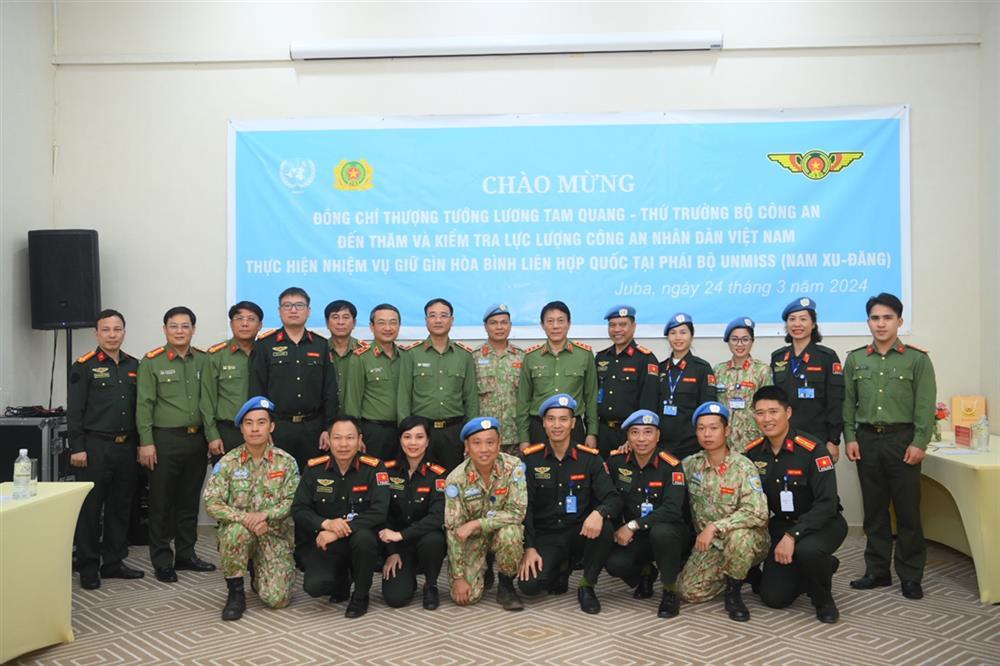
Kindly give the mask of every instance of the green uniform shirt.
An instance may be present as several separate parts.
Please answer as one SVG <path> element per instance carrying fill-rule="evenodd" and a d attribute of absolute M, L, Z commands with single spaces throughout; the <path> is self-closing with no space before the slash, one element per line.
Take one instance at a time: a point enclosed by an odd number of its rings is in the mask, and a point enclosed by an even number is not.
<path fill-rule="evenodd" d="M 392 342 L 393 353 L 390 358 L 377 343 L 367 347 L 355 349 L 348 361 L 349 366 L 346 374 L 348 383 L 345 393 L 344 413 L 353 417 L 376 421 L 396 422 L 397 418 L 397 396 L 401 364 L 402 350 Z"/>
<path fill-rule="evenodd" d="M 579 342 L 567 341 L 563 350 L 557 354 L 553 353 L 548 342 L 526 350 L 524 364 L 521 370 L 517 409 L 518 437 L 521 442 L 529 441 L 529 416 L 537 415 L 542 403 L 548 398 L 560 393 L 566 393 L 572 396 L 577 403 L 577 417 L 582 411 L 587 435 L 598 435 L 597 387 L 597 375 L 594 355 L 590 347 Z"/>
<path fill-rule="evenodd" d="M 470 419 L 478 415 L 479 407 L 475 365 L 469 348 L 450 339 L 443 354 L 436 351 L 429 337 L 423 341 L 408 347 L 402 357 L 397 398 L 397 421 L 409 415 L 418 415 L 433 420 L 461 417 Z"/>
<path fill-rule="evenodd" d="M 742 452 L 748 444 L 759 436 L 759 429 L 753 416 L 752 405 L 752 398 L 757 389 L 772 384 L 772 374 L 770 366 L 761 361 L 748 357 L 741 366 L 734 366 L 732 359 L 715 365 L 713 370 L 716 381 L 717 399 L 730 409 L 730 420 L 731 434 L 728 440 L 730 447 L 737 452 Z"/>
<path fill-rule="evenodd" d="M 497 354 L 490 344 L 486 343 L 474 356 L 476 363 L 476 374 L 480 408 L 483 414 L 497 418 L 500 423 L 501 445 L 518 445 L 516 416 L 517 394 L 524 357 L 524 351 L 510 343 L 503 354 Z"/>
<path fill-rule="evenodd" d="M 216 465 L 203 493 L 206 513 L 221 524 L 238 522 L 249 512 L 266 512 L 268 521 L 268 532 L 291 541 L 293 534 L 293 522 L 291 516 L 292 503 L 300 479 L 295 458 L 283 450 L 270 445 L 266 447 L 262 459 L 258 462 L 253 459 L 244 444 L 227 453 Z"/>
<path fill-rule="evenodd" d="M 338 393 L 338 403 L 342 412 L 346 414 L 345 407 L 345 399 L 348 385 L 349 367 L 350 359 L 354 354 L 357 349 L 368 347 L 368 343 L 350 336 L 346 352 L 341 356 L 333 347 L 333 339 L 331 336 L 328 341 L 330 361 L 333 365 L 337 379 Z"/>
<path fill-rule="evenodd" d="M 239 410 L 249 398 L 249 355 L 241 349 L 234 338 L 208 348 L 208 355 L 201 381 L 201 392 L 200 407 L 205 427 L 206 440 L 211 441 L 221 438 L 216 422 L 218 420 L 233 421 Z"/>
<path fill-rule="evenodd" d="M 148 352 L 139 365 L 138 374 L 136 421 L 141 445 L 154 445 L 153 427 L 188 427 L 201 426 L 203 422 L 200 407 L 201 377 L 208 356 L 200 350 L 190 346 L 187 356 L 181 357 L 173 349 L 163 346 Z"/>
<path fill-rule="evenodd" d="M 67 418 L 67 429 L 71 454 L 85 451 L 85 434 L 90 431 L 118 435 L 123 435 L 134 432 L 138 360 L 120 351 L 118 364 L 99 348 L 78 358 L 72 367 L 69 379 Z"/>
<path fill-rule="evenodd" d="M 766 500 L 756 465 L 740 453 L 731 450 L 718 469 L 712 467 L 704 451 L 691 455 L 682 461 L 687 482 L 693 524 L 697 532 L 704 530 L 712 522 L 721 537 L 733 530 L 754 528 L 765 531 L 769 514 Z"/>
<path fill-rule="evenodd" d="M 912 346 L 903 344 L 897 339 L 885 355 L 881 355 L 873 343 L 850 352 L 844 365 L 845 393 L 843 408 L 845 441 L 856 441 L 856 424 L 913 424 L 915 429 L 913 445 L 925 449 L 933 434 L 935 419 L 936 382 L 933 366 L 926 352 Z"/>

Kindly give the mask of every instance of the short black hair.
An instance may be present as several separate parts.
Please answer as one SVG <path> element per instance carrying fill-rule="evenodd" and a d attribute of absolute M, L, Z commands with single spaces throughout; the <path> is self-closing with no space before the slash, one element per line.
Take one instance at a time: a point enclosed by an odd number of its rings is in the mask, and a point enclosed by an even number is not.
<path fill-rule="evenodd" d="M 177 315 L 183 314 L 188 316 L 192 326 L 196 326 L 196 316 L 192 310 L 185 306 L 174 306 L 166 311 L 163 317 L 163 324 L 166 325 L 169 319 Z"/>
<path fill-rule="evenodd" d="M 430 424 L 428 420 L 422 416 L 410 415 L 401 420 L 398 427 L 398 437 L 401 437 L 403 433 L 416 427 L 422 427 L 429 438 L 430 434 Z"/>
<path fill-rule="evenodd" d="M 445 305 L 449 310 L 449 314 L 452 315 L 454 314 L 454 309 L 451 303 L 447 300 L 439 297 L 440 298 L 434 298 L 430 300 L 425 304 L 424 308 L 424 312 L 425 316 L 426 316 L 430 307 L 434 305 L 439 303 Z"/>
<path fill-rule="evenodd" d="M 395 312 L 400 320 L 400 323 L 402 318 L 400 312 L 397 307 L 391 304 L 386 303 L 382 303 L 373 307 L 370 312 L 369 321 L 370 323 L 374 323 L 374 316 L 377 311 L 382 310 L 389 310 Z"/>
<path fill-rule="evenodd" d="M 119 311 L 112 309 L 103 309 L 97 316 L 95 323 L 95 330 L 99 322 L 104 319 L 112 317 L 116 317 L 121 320 L 123 328 L 126 326 L 125 318 Z"/>
<path fill-rule="evenodd" d="M 544 318 L 547 312 L 551 310 L 555 310 L 563 312 L 566 316 L 568 321 L 571 321 L 571 315 L 569 307 L 563 301 L 556 300 L 545 304 L 542 308 L 540 314 L 540 321 L 544 323 Z"/>
<path fill-rule="evenodd" d="M 761 401 L 775 401 L 779 403 L 784 407 L 790 407 L 788 395 L 784 389 L 775 385 L 768 385 L 760 388 L 753 394 L 751 407 L 756 407 L 756 404 Z"/>
<path fill-rule="evenodd" d="M 328 320 L 331 314 L 347 309 L 351 315 L 352 319 L 357 319 L 357 309 L 355 305 L 349 301 L 341 299 L 333 300 L 324 308 L 324 319 Z"/>
<path fill-rule="evenodd" d="M 870 315 L 872 308 L 876 305 L 882 305 L 888 307 L 894 311 L 898 317 L 902 318 L 903 310 L 903 305 L 900 299 L 894 295 L 886 292 L 882 292 L 875 296 L 869 298 L 866 304 L 866 314 Z"/>
<path fill-rule="evenodd" d="M 804 311 L 808 313 L 814 325 L 814 327 L 810 335 L 810 339 L 812 343 L 818 343 L 822 341 L 823 337 L 819 330 L 817 322 L 817 316 L 815 310 L 807 309 L 802 311 Z M 784 339 L 786 343 L 792 343 L 792 338 L 787 332 Z M 786 321 L 786 327 L 787 325 L 787 319 Z"/>
<path fill-rule="evenodd" d="M 264 316 L 262 308 L 254 302 L 244 300 L 233 305 L 228 312 L 228 318 L 231 320 L 237 315 L 240 310 L 246 310 L 255 314 L 261 322 L 263 322 Z"/>
<path fill-rule="evenodd" d="M 305 299 L 307 306 L 311 304 L 311 300 L 307 292 L 303 288 L 293 286 L 287 288 L 280 293 L 278 298 L 279 306 L 281 301 L 288 296 L 300 296 Z"/>
<path fill-rule="evenodd" d="M 340 415 L 335 417 L 327 430 L 329 432 L 335 424 L 343 422 L 349 422 L 353 424 L 357 431 L 360 436 L 361 434 L 361 429 L 359 420 L 356 417 L 347 415 Z"/>

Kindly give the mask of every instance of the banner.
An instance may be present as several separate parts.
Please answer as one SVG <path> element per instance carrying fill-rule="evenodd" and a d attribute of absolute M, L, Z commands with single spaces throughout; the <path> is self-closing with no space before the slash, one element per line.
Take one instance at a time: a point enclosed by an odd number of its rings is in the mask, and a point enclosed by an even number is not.
<path fill-rule="evenodd" d="M 371 306 L 389 301 L 403 313 L 402 338 L 424 337 L 423 304 L 434 296 L 448 299 L 455 306 L 454 338 L 482 338 L 482 314 L 492 302 L 510 307 L 516 337 L 540 337 L 539 310 L 549 300 L 565 301 L 573 311 L 573 337 L 605 338 L 604 313 L 621 302 L 638 308 L 638 337 L 659 337 L 665 320 L 677 310 L 692 315 L 700 335 L 720 335 L 726 323 L 740 315 L 758 320 L 758 335 L 783 335 L 780 313 L 789 301 L 806 296 L 816 299 L 822 332 L 835 335 L 866 334 L 864 303 L 869 296 L 885 290 L 901 296 L 909 315 L 910 283 L 908 106 L 839 109 L 536 116 L 386 118 L 231 122 L 229 136 L 229 301 L 251 299 L 265 308 L 269 325 L 277 325 L 277 295 L 288 285 L 304 287 L 314 300 L 310 326 L 323 330 L 323 305 L 339 297 L 357 304 L 362 329 Z"/>

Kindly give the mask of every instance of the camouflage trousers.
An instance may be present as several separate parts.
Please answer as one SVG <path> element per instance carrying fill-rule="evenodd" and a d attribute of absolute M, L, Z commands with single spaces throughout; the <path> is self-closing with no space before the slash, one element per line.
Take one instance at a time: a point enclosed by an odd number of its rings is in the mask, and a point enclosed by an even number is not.
<path fill-rule="evenodd" d="M 228 523 L 218 527 L 218 538 L 222 572 L 225 578 L 241 578 L 247 570 L 249 562 L 252 558 L 258 595 L 262 602 L 273 608 L 287 607 L 292 595 L 292 588 L 296 575 L 292 553 L 294 545 L 291 533 L 280 535 L 269 532 L 261 536 L 256 536 L 239 523 Z"/>
<path fill-rule="evenodd" d="M 710 550 L 702 552 L 693 549 L 678 579 L 678 589 L 683 600 L 695 603 L 709 600 L 724 590 L 726 576 L 743 581 L 751 567 L 756 566 L 765 559 L 769 551 L 770 539 L 766 528 L 748 528 L 733 530 L 715 539 Z"/>
<path fill-rule="evenodd" d="M 471 588 L 469 604 L 477 603 L 484 593 L 484 575 L 487 552 L 494 552 L 496 569 L 500 574 L 515 577 L 523 554 L 523 524 L 505 526 L 488 534 L 475 534 L 462 543 L 449 534 L 449 554 L 455 553 L 464 566 L 465 577 Z M 452 576 L 463 572 L 452 569 Z"/>

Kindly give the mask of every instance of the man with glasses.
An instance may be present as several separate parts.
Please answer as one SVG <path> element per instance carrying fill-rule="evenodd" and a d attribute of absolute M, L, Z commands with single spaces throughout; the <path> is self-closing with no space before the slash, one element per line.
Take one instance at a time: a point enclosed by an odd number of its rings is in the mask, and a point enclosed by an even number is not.
<path fill-rule="evenodd" d="M 717 399 L 729 408 L 731 415 L 729 445 L 734 451 L 743 452 L 748 444 L 757 437 L 759 431 L 750 406 L 755 391 L 773 383 L 771 370 L 768 364 L 752 357 L 751 352 L 755 337 L 755 323 L 750 317 L 738 317 L 729 323 L 724 332 L 723 341 L 727 343 L 732 355 L 730 360 L 717 364 L 713 370 L 716 381 Z"/>
<path fill-rule="evenodd" d="M 347 375 L 350 358 L 357 349 L 369 347 L 367 343 L 352 336 L 356 325 L 357 309 L 355 305 L 349 301 L 339 299 L 330 302 L 324 310 L 324 317 L 330 334 L 329 343 L 329 355 L 336 372 L 338 391 L 338 403 L 342 412 L 345 404 L 345 392 L 348 384 Z"/>
<path fill-rule="evenodd" d="M 428 337 L 407 347 L 402 360 L 398 390 L 397 413 L 398 421 L 409 415 L 423 416 L 431 423 L 431 457 L 450 471 L 462 462 L 464 454 L 460 433 L 461 425 L 478 413 L 479 407 L 475 365 L 470 347 L 449 338 L 453 320 L 453 306 L 444 298 L 436 298 L 429 301 L 424 307 Z"/>
<path fill-rule="evenodd" d="M 241 301 L 230 308 L 228 313 L 232 337 L 209 348 L 205 371 L 202 375 L 200 407 L 205 427 L 205 434 L 213 464 L 224 455 L 244 442 L 239 428 L 234 424 L 234 418 L 248 398 L 249 376 L 249 359 L 257 336 L 262 326 L 263 312 L 258 304 L 248 301 Z"/>
<path fill-rule="evenodd" d="M 395 344 L 401 325 L 401 317 L 397 307 L 384 302 L 371 309 L 369 321 L 374 342 L 369 346 L 358 347 L 349 357 L 346 375 L 348 383 L 345 389 L 346 396 L 342 413 L 359 419 L 365 451 L 372 456 L 385 460 L 395 460 L 399 446 L 396 426 L 397 408 L 397 394 L 401 363 L 401 349 Z"/>
<path fill-rule="evenodd" d="M 516 414 L 517 392 L 524 355 L 523 350 L 508 341 L 512 326 L 510 312 L 505 304 L 495 304 L 486 309 L 483 320 L 488 339 L 479 351 L 475 353 L 477 382 L 481 412 L 494 415 L 501 424 L 501 452 L 517 456 L 519 452 L 516 426 Z"/>
<path fill-rule="evenodd" d="M 294 456 L 300 470 L 304 470 L 309 459 L 328 447 L 327 427 L 338 414 L 338 393 L 336 373 L 329 357 L 327 339 L 306 329 L 310 311 L 310 298 L 302 288 L 288 287 L 279 296 L 279 312 L 283 327 L 261 335 L 251 355 L 250 395 L 264 395 L 276 404 L 274 443 Z"/>

